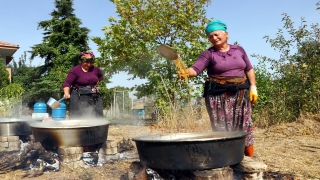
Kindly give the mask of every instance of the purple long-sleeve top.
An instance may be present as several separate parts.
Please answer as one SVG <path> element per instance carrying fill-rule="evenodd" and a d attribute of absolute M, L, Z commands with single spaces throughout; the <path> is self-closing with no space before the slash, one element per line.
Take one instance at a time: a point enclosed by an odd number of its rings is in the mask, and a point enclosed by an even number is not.
<path fill-rule="evenodd" d="M 253 67 L 244 49 L 241 46 L 231 45 L 229 51 L 225 52 L 221 52 L 216 49 L 212 47 L 201 53 L 197 60 L 191 67 L 196 71 L 197 75 L 201 73 L 206 69 L 208 76 L 215 76 L 238 77 L 245 77 L 245 72 L 253 68 Z"/>
<path fill-rule="evenodd" d="M 66 79 L 62 85 L 63 89 L 65 87 L 71 87 L 71 86 L 79 88 L 87 86 L 93 86 L 103 79 L 103 75 L 104 76 L 102 72 L 99 68 L 95 66 L 91 66 L 87 72 L 84 72 L 81 67 L 81 65 L 77 65 L 70 70 L 66 78 Z"/>

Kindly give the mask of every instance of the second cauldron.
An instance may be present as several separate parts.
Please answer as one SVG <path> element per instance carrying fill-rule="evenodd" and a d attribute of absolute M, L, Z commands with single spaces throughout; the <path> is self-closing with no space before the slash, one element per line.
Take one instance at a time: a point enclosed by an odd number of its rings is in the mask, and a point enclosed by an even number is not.
<path fill-rule="evenodd" d="M 239 163 L 244 159 L 245 137 L 249 134 L 244 132 L 210 132 L 208 133 L 192 133 L 162 134 L 144 135 L 146 136 L 135 137 L 131 140 L 135 141 L 141 163 L 146 166 L 152 168 L 168 170 L 201 170 L 219 168 Z"/>
<path fill-rule="evenodd" d="M 76 120 L 54 121 L 34 123 L 30 124 L 34 138 L 36 142 L 41 142 L 42 146 L 48 149 L 62 147 L 78 147 L 94 145 L 102 143 L 107 140 L 108 129 L 110 122 L 106 120 L 95 120 L 90 119 L 86 120 Z"/>

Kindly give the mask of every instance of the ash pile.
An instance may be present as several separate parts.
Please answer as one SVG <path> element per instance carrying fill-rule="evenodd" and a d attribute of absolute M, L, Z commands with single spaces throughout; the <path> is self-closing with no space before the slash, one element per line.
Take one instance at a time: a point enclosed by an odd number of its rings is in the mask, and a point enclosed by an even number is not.
<path fill-rule="evenodd" d="M 138 159 L 137 152 L 130 154 L 130 150 L 133 150 L 133 145 L 131 141 L 123 139 L 120 143 L 113 140 L 107 140 L 103 143 L 81 147 L 64 147 L 54 148 L 43 147 L 41 143 L 34 141 L 33 135 L 28 136 L 0 136 L 0 173 L 5 173 L 19 169 L 25 171 L 24 177 L 34 177 L 42 175 L 45 172 L 55 172 L 60 170 L 65 167 L 72 169 L 102 166 L 105 164 L 124 159 Z"/>
<path fill-rule="evenodd" d="M 130 166 L 130 170 L 128 172 L 128 178 L 131 180 L 216 180 L 220 179 L 227 180 L 244 180 L 242 179 L 251 180 L 261 180 L 265 179 L 264 174 L 267 169 L 267 165 L 260 161 L 254 157 L 249 157 L 245 156 L 243 160 L 239 164 L 232 165 L 225 167 L 212 169 L 200 170 L 169 170 L 159 169 L 148 167 L 143 165 L 138 161 L 133 162 Z"/>

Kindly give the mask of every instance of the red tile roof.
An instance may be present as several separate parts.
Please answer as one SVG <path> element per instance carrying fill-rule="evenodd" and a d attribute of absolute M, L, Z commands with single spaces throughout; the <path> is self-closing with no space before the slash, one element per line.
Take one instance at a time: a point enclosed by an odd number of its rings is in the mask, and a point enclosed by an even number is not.
<path fill-rule="evenodd" d="M 19 45 L 6 42 L 2 41 L 0 41 L 0 46 L 4 46 L 14 48 L 19 48 Z"/>

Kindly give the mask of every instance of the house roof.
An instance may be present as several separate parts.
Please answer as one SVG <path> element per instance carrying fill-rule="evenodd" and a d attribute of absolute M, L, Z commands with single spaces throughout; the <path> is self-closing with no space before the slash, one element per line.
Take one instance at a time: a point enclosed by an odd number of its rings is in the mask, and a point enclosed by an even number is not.
<path fill-rule="evenodd" d="M 20 48 L 19 45 L 7 42 L 1 41 L 0 42 L 0 57 L 4 58 L 6 64 L 10 63 L 10 61 L 11 61 L 13 57 L 12 57 L 15 52 Z"/>
<path fill-rule="evenodd" d="M 1 41 L 0 42 L 0 47 L 14 48 L 17 49 L 19 48 L 19 45 L 7 42 Z"/>

